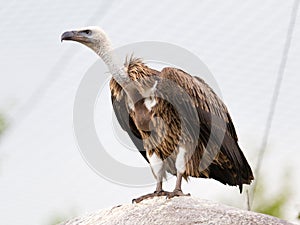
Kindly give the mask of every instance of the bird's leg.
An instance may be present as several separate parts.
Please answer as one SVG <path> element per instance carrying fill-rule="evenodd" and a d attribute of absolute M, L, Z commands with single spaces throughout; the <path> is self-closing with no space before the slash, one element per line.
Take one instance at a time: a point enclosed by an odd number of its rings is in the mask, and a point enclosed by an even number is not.
<path fill-rule="evenodd" d="M 160 196 L 167 196 L 172 192 L 167 192 L 162 189 L 162 180 L 161 180 L 157 182 L 156 191 L 155 189 L 154 193 L 150 193 L 150 194 L 143 195 L 137 198 L 132 200 L 132 203 L 138 203 L 146 199 L 155 197 Z"/>
<path fill-rule="evenodd" d="M 182 178 L 184 173 L 186 169 L 186 161 L 185 157 L 186 151 L 184 147 L 180 146 L 179 149 L 176 159 L 175 165 L 177 170 L 177 174 L 176 185 L 174 191 L 169 193 L 167 196 L 167 198 L 172 198 L 176 196 L 190 196 L 190 194 L 184 194 L 181 189 Z"/>
<path fill-rule="evenodd" d="M 156 190 L 155 190 L 154 194 L 157 194 L 157 196 L 166 196 L 171 192 L 164 191 L 162 188 L 162 177 L 161 180 L 157 182 Z"/>
<path fill-rule="evenodd" d="M 150 164 L 152 172 L 155 177 L 157 182 L 156 189 L 154 192 L 154 193 L 147 194 L 140 197 L 132 200 L 133 203 L 138 203 L 146 199 L 151 198 L 158 196 L 167 196 L 171 193 L 163 190 L 162 187 L 163 179 L 165 175 L 165 169 L 163 163 L 163 161 L 156 156 L 154 152 L 152 156 L 153 157 L 149 157 Z"/>
<path fill-rule="evenodd" d="M 158 193 L 163 191 L 162 186 L 162 181 L 158 181 L 156 187 L 155 193 Z"/>
<path fill-rule="evenodd" d="M 177 176 L 176 185 L 174 191 L 169 193 L 167 196 L 167 198 L 172 198 L 176 196 L 190 196 L 189 192 L 188 194 L 184 194 L 181 189 L 182 177 L 182 173 L 178 172 L 177 172 Z"/>

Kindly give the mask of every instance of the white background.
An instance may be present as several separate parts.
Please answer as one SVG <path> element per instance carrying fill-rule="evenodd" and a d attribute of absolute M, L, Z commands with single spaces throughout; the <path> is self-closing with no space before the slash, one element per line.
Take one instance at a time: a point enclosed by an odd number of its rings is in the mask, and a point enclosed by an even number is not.
<path fill-rule="evenodd" d="M 10 128 L 0 140 L 0 224 L 46 224 L 57 215 L 73 216 L 119 204 L 128 203 L 135 197 L 153 191 L 155 186 L 139 188 L 125 187 L 107 181 L 97 175 L 86 165 L 77 148 L 73 133 L 72 116 L 73 103 L 78 85 L 85 72 L 96 61 L 97 56 L 86 48 L 75 43 L 60 43 L 60 36 L 63 31 L 88 25 L 97 25 L 102 27 L 107 33 L 115 47 L 134 42 L 151 40 L 162 41 L 178 45 L 196 54 L 210 69 L 218 83 L 235 124 L 243 151 L 254 169 L 260 148 L 285 42 L 292 9 L 294 2 L 290 0 L 240 1 L 235 0 L 221 1 L 211 0 L 174 2 L 170 0 L 162 1 L 73 1 L 25 0 L 1 2 L 0 17 L 0 109 L 10 117 Z M 286 210 L 286 219 L 294 220 L 300 210 L 299 151 L 300 123 L 299 112 L 300 106 L 299 75 L 300 37 L 299 14 L 293 34 L 290 50 L 265 156 L 262 166 L 261 176 L 266 184 L 270 197 L 287 181 L 294 193 Z M 245 196 L 240 195 L 237 188 L 225 186 L 213 180 L 193 179 L 188 184 L 184 184 L 183 190 L 195 196 L 231 204 L 241 208 L 245 208 Z M 111 120 L 111 106 L 108 92 L 99 106 L 105 108 L 105 121 Z M 111 132 L 111 123 L 97 124 L 98 132 Z M 135 162 L 142 159 L 138 154 L 135 159 L 129 157 L 124 160 Z M 166 189 L 172 189 L 175 181 L 171 180 L 166 185 Z M 111 134 L 111 143 L 116 139 Z M 284 179 L 288 170 L 289 174 L 288 179 Z M 96 121 L 102 120 L 97 116 Z"/>

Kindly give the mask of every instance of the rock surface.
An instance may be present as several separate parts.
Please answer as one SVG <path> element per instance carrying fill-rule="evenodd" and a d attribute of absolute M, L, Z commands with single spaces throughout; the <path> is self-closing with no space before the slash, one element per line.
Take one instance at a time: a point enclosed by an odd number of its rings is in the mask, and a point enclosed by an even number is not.
<path fill-rule="evenodd" d="M 165 199 L 165 197 L 158 197 L 151 199 L 142 201 L 141 203 L 135 204 L 127 204 L 114 207 L 110 209 L 106 209 L 86 215 L 81 217 L 75 218 L 60 224 L 63 225 L 85 225 L 120 224 L 130 225 L 153 224 L 168 224 L 173 225 L 179 224 L 185 225 L 189 224 L 234 225 L 292 225 L 292 223 L 273 217 L 262 214 L 256 213 L 235 208 L 209 201 L 190 197 L 176 197 L 172 199 Z"/>

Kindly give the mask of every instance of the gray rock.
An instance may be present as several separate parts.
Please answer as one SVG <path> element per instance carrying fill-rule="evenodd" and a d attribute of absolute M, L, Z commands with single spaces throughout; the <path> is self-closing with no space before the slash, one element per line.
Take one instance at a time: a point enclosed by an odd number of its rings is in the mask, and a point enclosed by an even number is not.
<path fill-rule="evenodd" d="M 180 224 L 184 225 L 191 224 L 216 225 L 214 224 L 227 225 L 292 225 L 292 223 L 270 216 L 258 213 L 243 210 L 231 207 L 218 203 L 191 197 L 176 197 L 172 199 L 165 199 L 165 197 L 158 197 L 149 200 L 145 200 L 137 204 L 129 204 L 117 206 L 110 209 L 106 209 L 86 215 L 81 217 L 75 218 L 61 224 L 62 225 L 91 225 L 114 224 L 123 225 L 160 224 L 168 224 L 172 225 L 176 224 Z"/>

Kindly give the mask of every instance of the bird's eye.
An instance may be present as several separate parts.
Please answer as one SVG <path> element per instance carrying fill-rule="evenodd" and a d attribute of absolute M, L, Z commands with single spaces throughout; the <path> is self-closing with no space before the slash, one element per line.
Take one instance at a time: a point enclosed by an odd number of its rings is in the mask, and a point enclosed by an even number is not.
<path fill-rule="evenodd" d="M 89 35 L 91 35 L 92 31 L 90 30 L 83 30 L 82 33 Z"/>

